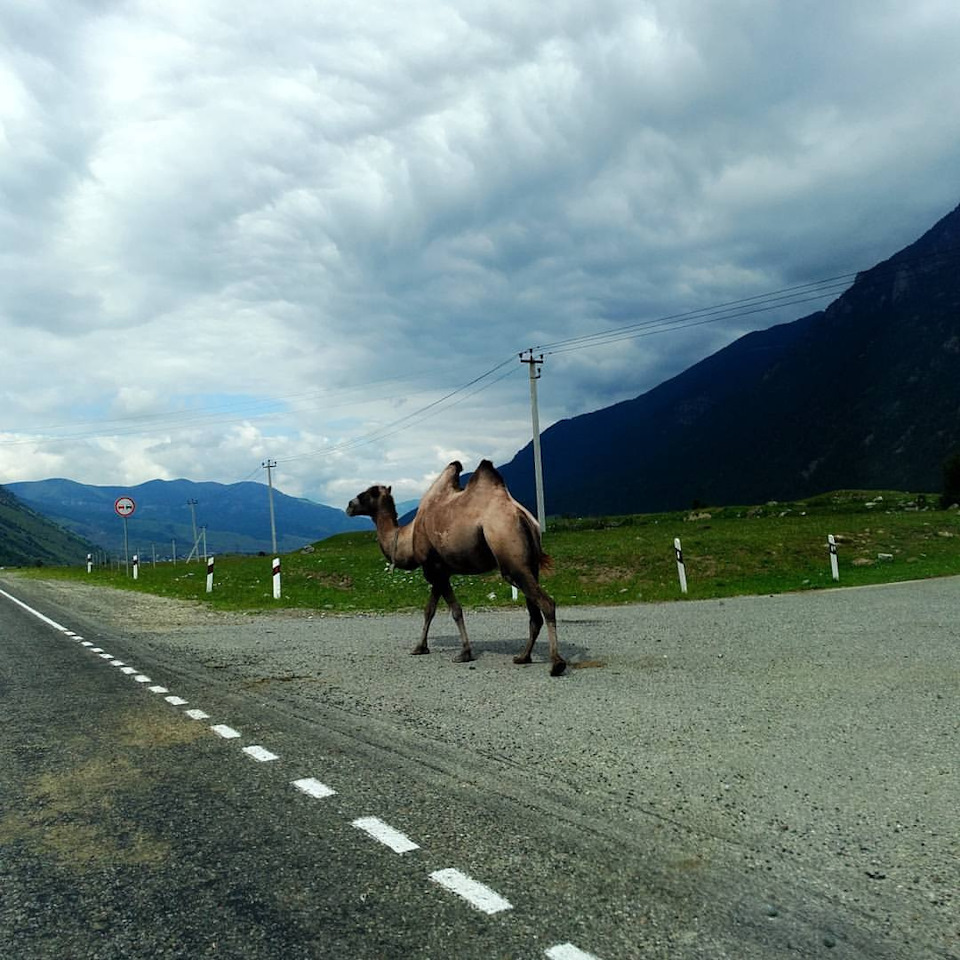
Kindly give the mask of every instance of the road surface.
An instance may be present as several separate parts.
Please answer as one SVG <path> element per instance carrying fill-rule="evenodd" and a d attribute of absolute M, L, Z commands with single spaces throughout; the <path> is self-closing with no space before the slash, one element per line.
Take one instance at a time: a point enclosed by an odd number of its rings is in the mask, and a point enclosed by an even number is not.
<path fill-rule="evenodd" d="M 576 668 L 552 680 L 545 660 L 521 669 L 510 662 L 526 628 L 520 611 L 466 612 L 478 660 L 469 666 L 450 662 L 459 645 L 452 623 L 437 621 L 431 657 L 411 657 L 418 617 L 216 616 L 200 611 L 170 622 L 148 615 L 131 597 L 6 577 L 0 583 L 0 688 L 5 720 L 0 756 L 0 940 L 10 957 L 521 958 L 954 958 L 960 956 L 958 797 L 958 580 L 782 597 L 560 611 L 561 646 Z"/>

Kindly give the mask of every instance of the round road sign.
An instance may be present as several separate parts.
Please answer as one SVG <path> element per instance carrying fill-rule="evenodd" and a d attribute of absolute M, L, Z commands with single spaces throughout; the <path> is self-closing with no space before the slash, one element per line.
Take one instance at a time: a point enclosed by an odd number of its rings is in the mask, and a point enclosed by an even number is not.
<path fill-rule="evenodd" d="M 135 503 L 131 497 L 124 496 L 118 498 L 115 502 L 115 512 L 121 517 L 126 518 L 132 515 L 136 508 Z"/>

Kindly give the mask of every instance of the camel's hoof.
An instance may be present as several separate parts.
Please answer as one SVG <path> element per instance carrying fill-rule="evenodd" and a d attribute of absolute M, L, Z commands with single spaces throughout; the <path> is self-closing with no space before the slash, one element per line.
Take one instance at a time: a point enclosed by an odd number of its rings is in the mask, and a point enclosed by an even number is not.
<path fill-rule="evenodd" d="M 513 658 L 513 663 L 519 665 L 523 665 L 530 664 L 532 661 L 530 656 L 518 655 Z"/>
<path fill-rule="evenodd" d="M 474 657 L 471 651 L 463 651 L 455 657 L 453 662 L 458 663 L 462 663 L 474 661 Z"/>
<path fill-rule="evenodd" d="M 430 653 L 429 647 L 424 646 L 418 646 L 411 651 L 411 655 L 425 655 Z"/>
<path fill-rule="evenodd" d="M 551 676 L 561 676 L 565 671 L 567 664 L 562 658 L 553 662 L 550 673 Z"/>

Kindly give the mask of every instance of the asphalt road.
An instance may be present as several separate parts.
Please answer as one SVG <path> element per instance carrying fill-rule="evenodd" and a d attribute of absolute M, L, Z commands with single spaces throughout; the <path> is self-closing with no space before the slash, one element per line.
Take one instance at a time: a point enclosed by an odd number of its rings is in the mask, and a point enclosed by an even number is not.
<path fill-rule="evenodd" d="M 958 581 L 788 597 L 561 612 L 561 646 L 578 668 L 553 681 L 544 662 L 520 669 L 509 662 L 523 632 L 522 614 L 467 612 L 478 661 L 455 666 L 456 634 L 438 621 L 433 657 L 410 658 L 417 618 L 233 617 L 161 630 L 100 610 L 93 593 L 68 597 L 42 585 L 9 577 L 0 586 L 35 613 L 0 595 L 0 784 L 0 956 L 14 958 L 227 957 L 552 958 L 957 958 L 960 954 L 958 799 Z M 440 883 L 453 877 L 467 886 L 458 894 Z"/>

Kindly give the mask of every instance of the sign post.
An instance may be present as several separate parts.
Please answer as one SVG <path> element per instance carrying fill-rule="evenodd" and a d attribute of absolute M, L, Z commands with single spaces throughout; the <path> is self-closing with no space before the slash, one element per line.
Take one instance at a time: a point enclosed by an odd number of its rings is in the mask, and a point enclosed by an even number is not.
<path fill-rule="evenodd" d="M 136 505 L 133 499 L 127 496 L 121 496 L 115 502 L 114 508 L 116 513 L 123 519 L 124 525 L 124 546 L 125 564 L 129 576 L 129 557 L 128 542 L 127 519 L 135 513 Z"/>

